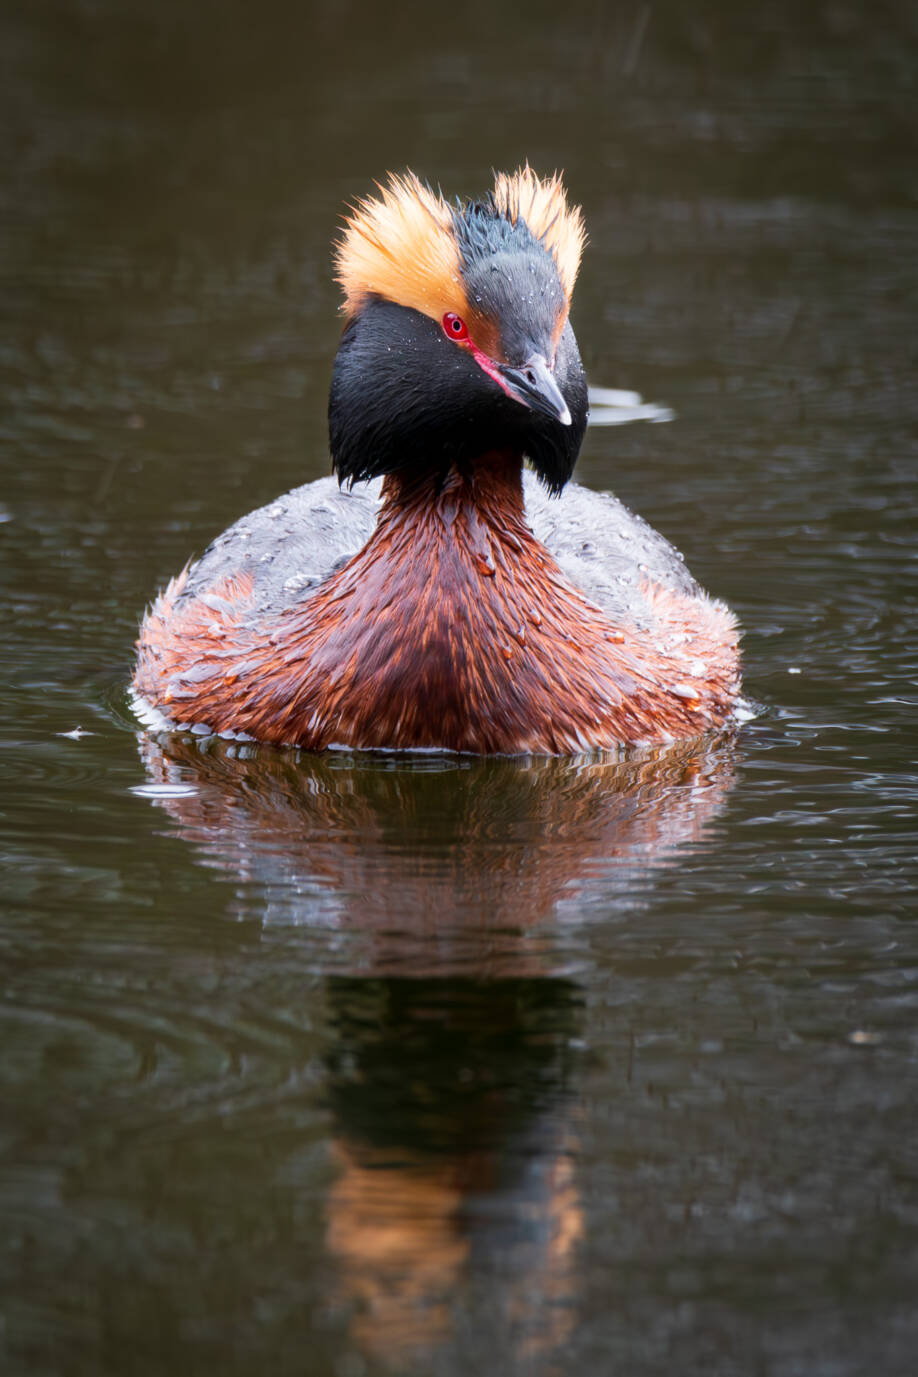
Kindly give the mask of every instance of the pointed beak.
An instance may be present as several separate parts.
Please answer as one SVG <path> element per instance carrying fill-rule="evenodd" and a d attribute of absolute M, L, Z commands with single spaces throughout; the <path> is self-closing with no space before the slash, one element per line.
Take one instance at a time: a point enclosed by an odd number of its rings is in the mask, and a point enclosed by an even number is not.
<path fill-rule="evenodd" d="M 544 356 L 537 353 L 519 368 L 502 365 L 498 370 L 515 398 L 527 406 L 550 416 L 566 427 L 571 424 L 571 416 L 567 405 Z"/>

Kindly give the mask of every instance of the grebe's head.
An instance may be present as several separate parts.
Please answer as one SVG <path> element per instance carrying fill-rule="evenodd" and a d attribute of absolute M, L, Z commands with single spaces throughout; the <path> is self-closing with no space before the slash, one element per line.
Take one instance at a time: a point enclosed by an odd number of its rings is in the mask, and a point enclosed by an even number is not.
<path fill-rule="evenodd" d="M 587 423 L 587 388 L 577 346 L 567 315 L 585 236 L 579 208 L 569 206 L 559 178 L 540 179 L 527 167 L 512 176 L 499 174 L 486 201 L 449 204 L 410 174 L 390 178 L 377 199 L 363 200 L 348 220 L 336 253 L 337 278 L 344 291 L 347 322 L 334 367 L 329 408 L 331 452 L 340 481 L 352 482 L 390 473 L 438 473 L 493 450 L 523 454 L 550 491 L 560 491 L 571 475 Z"/>

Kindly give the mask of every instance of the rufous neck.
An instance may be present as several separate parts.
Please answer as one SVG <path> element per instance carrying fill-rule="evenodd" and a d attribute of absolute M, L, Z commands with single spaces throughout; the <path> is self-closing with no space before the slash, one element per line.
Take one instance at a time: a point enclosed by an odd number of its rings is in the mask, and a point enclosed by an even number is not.
<path fill-rule="evenodd" d="M 472 505 L 482 517 L 494 516 L 504 520 L 523 520 L 522 457 L 513 453 L 496 451 L 485 454 L 470 463 L 452 467 L 445 475 L 434 473 L 410 476 L 392 473 L 383 482 L 381 521 L 397 520 L 404 515 L 415 516 L 421 508 L 429 514 L 438 513 L 446 523 L 461 509 Z"/>

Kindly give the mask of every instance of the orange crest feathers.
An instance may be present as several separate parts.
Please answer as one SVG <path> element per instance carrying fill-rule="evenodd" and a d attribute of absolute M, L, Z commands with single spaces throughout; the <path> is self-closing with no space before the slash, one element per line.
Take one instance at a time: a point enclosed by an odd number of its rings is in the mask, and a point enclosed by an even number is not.
<path fill-rule="evenodd" d="M 368 197 L 359 201 L 349 218 L 335 254 L 336 278 L 345 294 L 344 310 L 349 316 L 357 312 L 366 296 L 372 294 L 415 309 L 439 321 L 447 311 L 467 312 L 467 304 L 460 274 L 460 259 L 449 207 L 410 171 L 401 176 L 390 174 L 387 185 L 379 185 L 380 199 Z"/>
<path fill-rule="evenodd" d="M 496 174 L 493 198 L 496 209 L 513 223 L 521 218 L 554 258 L 563 290 L 569 301 L 575 284 L 586 236 L 580 206 L 569 206 L 560 174 L 556 173 L 550 178 L 540 179 L 527 164 L 511 176 L 504 173 Z"/>
<path fill-rule="evenodd" d="M 350 316 L 358 312 L 367 296 L 373 295 L 417 310 L 438 321 L 448 312 L 474 317 L 463 286 L 461 257 L 453 217 L 458 211 L 408 171 L 402 175 L 390 174 L 386 185 L 379 185 L 379 197 L 360 199 L 349 217 L 335 253 L 336 278 L 344 292 L 344 312 Z M 491 200 L 496 214 L 515 224 L 521 219 L 554 259 L 565 296 L 570 301 L 586 236 L 579 206 L 569 206 L 559 173 L 541 180 L 527 165 L 512 175 L 497 173 Z"/>

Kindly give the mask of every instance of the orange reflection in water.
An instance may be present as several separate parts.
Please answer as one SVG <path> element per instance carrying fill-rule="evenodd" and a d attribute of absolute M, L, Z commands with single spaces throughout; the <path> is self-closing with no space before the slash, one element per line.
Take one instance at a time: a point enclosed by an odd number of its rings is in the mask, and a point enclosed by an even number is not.
<path fill-rule="evenodd" d="M 476 1294 L 499 1312 L 496 1331 L 507 1336 L 507 1363 L 551 1354 L 561 1349 L 577 1322 L 578 1248 L 586 1228 L 577 1179 L 576 1041 L 582 1030 L 582 991 L 562 973 L 551 935 L 582 916 L 634 905 L 652 869 L 674 861 L 680 845 L 700 838 L 721 807 L 734 781 L 731 741 L 700 741 L 621 760 L 459 760 L 455 758 L 304 757 L 187 739 L 142 737 L 141 747 L 151 783 L 194 790 L 157 800 L 208 863 L 244 883 L 249 916 L 328 929 L 332 945 L 341 935 L 362 939 L 354 948 L 331 948 L 325 985 L 329 1032 L 325 1082 L 335 1174 L 324 1209 L 329 1305 L 347 1312 L 350 1341 L 369 1361 L 422 1372 L 436 1348 L 452 1341 Z"/>
<path fill-rule="evenodd" d="M 142 736 L 140 746 L 151 784 L 157 787 L 186 786 L 194 792 L 157 800 L 210 865 L 253 887 L 247 917 L 338 927 L 371 939 L 372 953 L 364 949 L 367 969 L 446 973 L 453 957 L 474 963 L 506 949 L 506 972 L 519 972 L 528 955 L 525 943 L 504 938 L 580 916 L 592 906 L 607 912 L 617 902 L 634 902 L 639 884 L 654 868 L 672 862 L 680 846 L 701 839 L 733 784 L 733 752 L 730 740 L 698 740 L 634 754 L 623 760 L 357 755 L 302 755 L 190 738 Z"/>
<path fill-rule="evenodd" d="M 365 1148 L 358 1154 L 351 1148 L 337 1143 L 335 1157 L 340 1174 L 328 1197 L 326 1244 L 337 1263 L 340 1292 L 353 1308 L 352 1339 L 365 1354 L 401 1364 L 428 1353 L 449 1337 L 453 1319 L 452 1302 L 473 1259 L 475 1239 L 464 1214 L 473 1187 L 456 1162 L 434 1167 L 420 1159 L 389 1166 L 385 1154 Z M 502 1269 L 508 1319 L 519 1336 L 517 1351 L 523 1357 L 554 1349 L 567 1338 L 576 1317 L 572 1303 L 576 1288 L 575 1249 L 585 1229 L 571 1158 L 569 1153 L 545 1160 L 543 1191 L 527 1200 L 524 1208 L 536 1218 L 545 1241 L 539 1248 L 515 1248 L 514 1266 Z"/>

